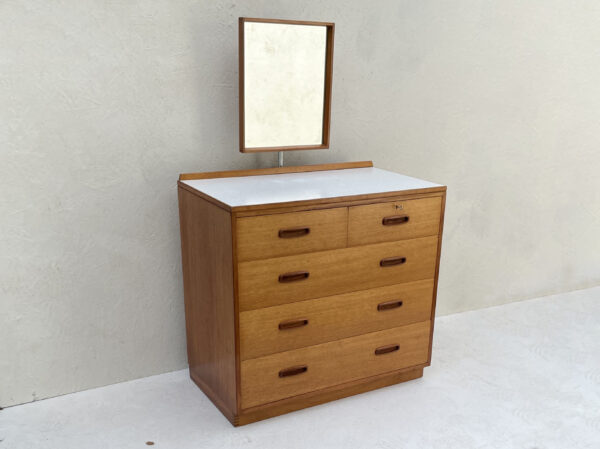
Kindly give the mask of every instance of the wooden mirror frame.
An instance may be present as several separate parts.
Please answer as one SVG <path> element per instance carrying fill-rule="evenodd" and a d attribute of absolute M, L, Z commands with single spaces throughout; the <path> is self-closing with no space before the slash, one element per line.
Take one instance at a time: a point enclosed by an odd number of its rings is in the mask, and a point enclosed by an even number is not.
<path fill-rule="evenodd" d="M 272 19 L 249 18 L 239 17 L 239 24 L 239 130 L 240 152 L 244 153 L 257 152 L 267 152 L 301 150 L 324 149 L 329 149 L 330 133 L 331 99 L 333 55 L 334 23 L 326 22 L 303 21 Z M 321 145 L 301 145 L 245 148 L 245 116 L 244 111 L 245 107 L 244 76 L 244 22 L 254 22 L 284 24 L 318 26 L 325 26 L 327 31 L 326 36 L 325 84 L 324 89 L 323 126 Z"/>

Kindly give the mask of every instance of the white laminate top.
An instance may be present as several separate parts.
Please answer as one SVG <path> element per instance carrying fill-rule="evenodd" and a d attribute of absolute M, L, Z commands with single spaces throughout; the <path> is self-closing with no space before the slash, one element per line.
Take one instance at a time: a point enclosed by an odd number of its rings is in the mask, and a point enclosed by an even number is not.
<path fill-rule="evenodd" d="M 437 187 L 441 185 L 376 168 L 354 168 L 348 169 L 238 177 L 190 180 L 181 181 L 185 184 L 231 207 L 246 206 L 350 196 L 391 192 Z"/>

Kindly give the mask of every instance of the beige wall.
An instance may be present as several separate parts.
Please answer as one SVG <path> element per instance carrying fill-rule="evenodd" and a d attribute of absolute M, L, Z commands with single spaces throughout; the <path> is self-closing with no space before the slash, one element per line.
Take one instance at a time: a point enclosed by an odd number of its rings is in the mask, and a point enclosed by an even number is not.
<path fill-rule="evenodd" d="M 286 155 L 287 164 L 373 159 L 377 166 L 449 185 L 438 307 L 441 315 L 600 284 L 600 57 L 600 5 L 593 1 L 492 0 L 426 1 L 166 1 L 123 2 L 94 0 L 30 1 L 0 2 L 0 406 L 10 405 L 181 368 L 186 364 L 175 181 L 179 172 L 272 166 L 276 155 L 242 155 L 237 152 L 237 17 L 248 16 L 336 21 L 331 150 Z"/>

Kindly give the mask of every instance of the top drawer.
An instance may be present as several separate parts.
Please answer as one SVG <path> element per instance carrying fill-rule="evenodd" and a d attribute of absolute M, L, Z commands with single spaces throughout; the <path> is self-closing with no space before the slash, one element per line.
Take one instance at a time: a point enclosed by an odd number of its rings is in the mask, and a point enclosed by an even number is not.
<path fill-rule="evenodd" d="M 426 198 L 355 206 L 349 208 L 348 223 L 348 246 L 354 246 L 382 242 L 416 238 L 439 234 L 442 196 Z"/>
<path fill-rule="evenodd" d="M 237 231 L 237 256 L 239 261 L 256 260 L 345 247 L 347 240 L 347 215 L 349 210 L 345 207 L 338 208 L 258 216 L 238 218 L 236 223 Z"/>

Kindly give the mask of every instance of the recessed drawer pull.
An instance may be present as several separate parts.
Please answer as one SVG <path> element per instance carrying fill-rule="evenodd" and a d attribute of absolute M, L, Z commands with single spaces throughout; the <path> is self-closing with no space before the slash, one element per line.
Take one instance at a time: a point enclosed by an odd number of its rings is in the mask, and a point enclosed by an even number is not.
<path fill-rule="evenodd" d="M 305 326 L 309 323 L 308 319 L 296 319 L 292 320 L 284 321 L 280 323 L 279 324 L 279 329 L 282 330 L 290 329 Z"/>
<path fill-rule="evenodd" d="M 393 300 L 395 301 L 390 301 L 381 303 L 377 305 L 377 310 L 379 311 L 383 311 L 398 308 L 402 306 L 403 305 L 403 301 L 399 300 Z"/>
<path fill-rule="evenodd" d="M 292 272 L 286 273 L 279 275 L 279 282 L 281 283 L 285 283 L 303 280 L 308 278 L 309 276 L 309 272 L 305 271 L 298 271 L 296 272 Z"/>
<path fill-rule="evenodd" d="M 386 226 L 398 225 L 406 223 L 410 220 L 408 215 L 399 215 L 397 216 L 391 216 L 385 217 L 382 219 L 382 223 L 385 227 Z"/>
<path fill-rule="evenodd" d="M 375 355 L 381 355 L 393 352 L 399 350 L 400 346 L 396 344 L 392 344 L 392 345 L 383 346 L 375 349 Z"/>
<path fill-rule="evenodd" d="M 310 228 L 308 227 L 298 227 L 296 228 L 280 229 L 278 233 L 279 238 L 292 238 L 301 237 L 309 234 L 310 232 Z"/>
<path fill-rule="evenodd" d="M 381 259 L 380 264 L 381 267 L 393 266 L 398 265 L 404 264 L 407 260 L 406 257 L 389 257 L 391 258 L 387 258 Z"/>
<path fill-rule="evenodd" d="M 306 372 L 308 368 L 307 365 L 298 365 L 300 366 L 295 366 L 288 368 L 279 371 L 279 377 L 282 377 L 281 378 L 300 374 Z"/>

